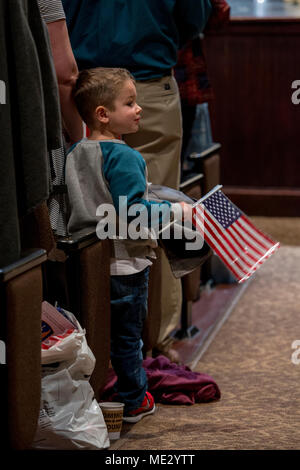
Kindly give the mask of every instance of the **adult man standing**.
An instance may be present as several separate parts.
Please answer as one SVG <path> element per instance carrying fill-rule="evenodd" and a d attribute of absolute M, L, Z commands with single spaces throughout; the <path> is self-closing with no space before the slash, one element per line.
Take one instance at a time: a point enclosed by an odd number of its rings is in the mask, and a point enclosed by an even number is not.
<path fill-rule="evenodd" d="M 196 37 L 204 28 L 211 11 L 211 0 L 63 0 L 70 38 L 73 50 L 79 69 L 98 67 L 123 67 L 128 69 L 136 79 L 138 102 L 143 110 L 139 133 L 132 135 L 124 136 L 124 140 L 132 147 L 137 149 L 143 156 L 147 163 L 149 180 L 154 184 L 159 184 L 178 189 L 180 178 L 180 158 L 182 139 L 182 128 L 180 98 L 177 85 L 172 72 L 177 60 L 177 51 L 187 40 Z M 178 325 L 181 311 L 181 282 L 173 277 L 166 257 L 162 253 L 161 291 L 160 306 L 162 313 L 161 327 L 156 350 L 165 354 L 172 360 L 177 360 L 173 351 L 168 351 L 169 333 Z"/>

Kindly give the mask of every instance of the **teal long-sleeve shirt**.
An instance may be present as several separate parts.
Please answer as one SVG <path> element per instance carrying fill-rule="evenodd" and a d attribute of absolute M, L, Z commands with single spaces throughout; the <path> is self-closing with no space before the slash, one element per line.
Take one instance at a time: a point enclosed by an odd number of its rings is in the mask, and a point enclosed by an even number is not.
<path fill-rule="evenodd" d="M 118 216 L 121 212 L 120 201 L 120 197 L 126 196 L 126 210 L 138 204 L 141 210 L 137 213 L 147 210 L 148 228 L 151 224 L 156 227 L 165 221 L 170 219 L 170 215 L 171 203 L 167 201 L 158 202 L 146 200 L 145 195 L 147 186 L 146 173 L 146 164 L 141 154 L 127 145 L 123 143 L 101 141 L 100 144 L 103 160 L 103 173 L 108 185 Z M 134 220 L 135 215 L 128 215 L 128 221 Z"/>
<path fill-rule="evenodd" d="M 146 164 L 141 154 L 120 140 L 102 140 L 102 141 L 83 139 L 72 147 L 67 155 L 66 168 L 66 179 L 71 207 L 70 226 L 74 231 L 97 223 L 96 211 L 100 205 L 113 202 L 116 213 L 121 219 L 129 223 L 138 217 L 144 228 L 153 228 L 155 231 L 172 220 L 174 206 L 168 201 L 157 202 L 148 200 L 147 193 Z"/>

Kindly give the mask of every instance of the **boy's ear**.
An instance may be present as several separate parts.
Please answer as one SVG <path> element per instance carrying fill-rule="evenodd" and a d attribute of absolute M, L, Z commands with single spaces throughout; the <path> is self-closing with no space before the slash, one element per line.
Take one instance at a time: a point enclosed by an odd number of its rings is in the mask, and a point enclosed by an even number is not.
<path fill-rule="evenodd" d="M 106 108 L 103 106 L 98 106 L 95 111 L 95 115 L 97 120 L 102 123 L 105 124 L 107 124 L 109 121 L 108 113 Z"/>

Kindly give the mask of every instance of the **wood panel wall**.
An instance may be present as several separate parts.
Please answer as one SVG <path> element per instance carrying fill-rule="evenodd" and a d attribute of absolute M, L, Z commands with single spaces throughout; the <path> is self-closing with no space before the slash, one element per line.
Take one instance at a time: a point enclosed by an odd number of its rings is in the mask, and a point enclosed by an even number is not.
<path fill-rule="evenodd" d="M 300 20 L 237 19 L 231 21 L 226 30 L 205 36 L 204 45 L 209 77 L 214 89 L 215 99 L 210 108 L 214 141 L 221 143 L 221 182 L 224 186 L 224 190 L 234 202 L 251 215 L 300 216 L 300 105 L 292 104 L 292 82 L 300 79 Z"/>

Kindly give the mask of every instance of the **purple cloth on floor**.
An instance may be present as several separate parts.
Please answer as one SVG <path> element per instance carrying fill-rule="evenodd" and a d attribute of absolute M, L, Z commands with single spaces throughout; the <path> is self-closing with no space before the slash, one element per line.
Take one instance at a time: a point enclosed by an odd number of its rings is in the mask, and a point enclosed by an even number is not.
<path fill-rule="evenodd" d="M 155 401 L 166 404 L 182 405 L 191 405 L 197 403 L 210 401 L 219 399 L 221 395 L 220 390 L 213 378 L 206 374 L 191 371 L 190 367 L 183 365 L 178 365 L 172 362 L 164 356 L 161 355 L 155 358 L 147 358 L 142 362 L 146 372 L 148 381 L 148 390 L 154 397 Z M 101 401 L 112 401 L 117 399 L 117 394 L 113 392 L 113 387 L 117 379 L 114 371 L 110 368 L 108 376 L 108 380 L 101 394 Z"/>

